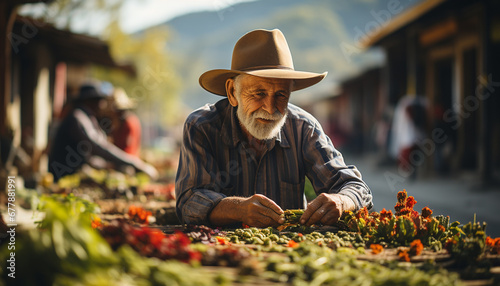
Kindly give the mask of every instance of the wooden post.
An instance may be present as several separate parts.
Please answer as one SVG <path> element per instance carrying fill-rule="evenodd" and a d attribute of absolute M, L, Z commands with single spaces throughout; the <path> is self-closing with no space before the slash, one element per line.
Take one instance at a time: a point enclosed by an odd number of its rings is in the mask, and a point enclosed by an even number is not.
<path fill-rule="evenodd" d="M 54 0 L 0 0 L 0 32 L 4 38 L 0 40 L 0 136 L 8 136 L 8 132 L 6 124 L 6 115 L 7 107 L 9 103 L 11 95 L 11 57 L 12 51 L 10 37 L 16 16 L 16 7 L 23 4 L 34 3 L 49 3 Z"/>
<path fill-rule="evenodd" d="M 494 110 L 492 104 L 484 101 L 482 103 L 482 111 L 480 114 L 480 135 L 481 137 L 479 141 L 481 145 L 479 150 L 483 151 L 479 154 L 480 158 L 479 162 L 480 164 L 479 169 L 481 181 L 486 184 L 490 183 L 493 177 L 493 169 L 492 144 L 492 137 L 491 132 L 493 124 L 493 113 L 498 111 Z M 483 26 L 481 38 L 482 40 L 481 46 L 482 50 L 482 69 L 481 74 L 485 76 L 486 82 L 491 74 L 493 69 L 489 59 L 492 57 L 491 41 L 490 37 L 492 16 L 493 1 L 484 1 L 483 20 Z M 485 87 L 483 87 L 483 92 L 488 92 Z"/>
<path fill-rule="evenodd" d="M 11 49 L 9 37 L 10 33 L 11 33 L 15 18 L 14 6 L 11 1 L 0 1 L 0 28 L 1 34 L 5 36 L 0 43 L 0 136 L 8 136 L 6 121 L 7 106 L 10 100 L 11 90 L 10 82 L 11 78 L 10 69 L 11 71 Z"/>

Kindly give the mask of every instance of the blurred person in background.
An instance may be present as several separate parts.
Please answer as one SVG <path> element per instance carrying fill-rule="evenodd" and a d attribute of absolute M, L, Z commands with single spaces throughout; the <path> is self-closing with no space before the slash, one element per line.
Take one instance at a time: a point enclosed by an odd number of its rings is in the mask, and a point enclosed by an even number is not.
<path fill-rule="evenodd" d="M 208 71 L 201 75 L 199 81 L 201 86 L 208 91 L 226 97 L 215 104 L 207 105 L 191 113 L 185 123 L 176 182 L 177 213 L 182 222 L 190 224 L 227 225 L 239 223 L 260 227 L 274 226 L 284 223 L 283 209 L 305 208 L 304 188 L 305 176 L 309 178 L 318 197 L 310 202 L 301 218 L 301 223 L 305 225 L 319 224 L 330 225 L 336 223 L 344 210 L 354 211 L 363 207 L 372 208 L 372 195 L 356 167 L 345 164 L 341 153 L 336 149 L 316 119 L 304 110 L 289 103 L 291 92 L 312 86 L 322 80 L 327 75 L 294 70 L 291 54 L 284 36 L 280 30 L 253 30 L 238 40 L 233 51 L 231 70 L 220 69 Z"/>
<path fill-rule="evenodd" d="M 84 164 L 88 164 L 96 168 L 115 168 L 121 171 L 131 167 L 137 172 L 144 172 L 154 179 L 158 178 L 158 174 L 155 168 L 136 157 L 129 155 L 115 145 L 108 141 L 106 133 L 101 127 L 99 120 L 102 116 L 109 113 L 109 90 L 105 89 L 101 89 L 99 85 L 95 83 L 81 85 L 78 95 L 73 102 L 71 111 L 65 117 L 58 128 L 52 143 L 49 155 L 49 171 L 53 174 L 55 182 L 65 175 L 73 174 L 78 171 Z"/>
<path fill-rule="evenodd" d="M 390 148 L 390 153 L 392 157 L 397 159 L 398 167 L 409 173 L 411 179 L 416 179 L 416 168 L 422 164 L 421 160 L 425 159 L 417 156 L 413 157 L 413 152 L 418 149 L 418 143 L 422 141 L 426 136 L 425 132 L 427 103 L 425 97 L 417 96 L 406 95 L 400 99 L 395 109 L 392 125 Z"/>
<path fill-rule="evenodd" d="M 139 118 L 132 110 L 136 107 L 136 103 L 130 99 L 122 88 L 116 88 L 113 92 L 113 102 L 115 110 L 115 126 L 111 134 L 113 143 L 128 154 L 139 158 L 139 154 L 141 145 L 141 126 Z"/>

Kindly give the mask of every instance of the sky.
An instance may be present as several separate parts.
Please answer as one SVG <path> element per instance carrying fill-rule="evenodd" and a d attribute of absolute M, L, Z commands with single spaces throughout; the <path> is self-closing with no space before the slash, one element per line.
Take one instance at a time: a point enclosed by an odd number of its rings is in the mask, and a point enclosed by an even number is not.
<path fill-rule="evenodd" d="M 213 11 L 224 10 L 231 6 L 241 2 L 248 2 L 256 0 L 125 0 L 124 4 L 120 13 L 120 24 L 123 30 L 128 33 L 132 33 L 159 24 L 163 23 L 175 17 L 190 13 L 210 10 Z M 71 28 L 72 32 L 89 34 L 96 36 L 100 35 L 109 22 L 109 16 L 103 13 L 96 13 L 73 19 Z M 23 15 L 27 15 L 36 17 L 40 17 L 48 13 L 46 4 L 42 3 L 28 4 L 22 6 L 19 12 Z M 56 26 L 60 27 L 56 21 Z"/>
<path fill-rule="evenodd" d="M 134 32 L 153 25 L 159 24 L 181 15 L 193 12 L 208 10 L 222 10 L 240 2 L 244 2 L 255 1 L 253 0 L 127 0 L 123 8 L 121 15 L 122 20 L 121 23 L 122 29 L 126 32 Z"/>

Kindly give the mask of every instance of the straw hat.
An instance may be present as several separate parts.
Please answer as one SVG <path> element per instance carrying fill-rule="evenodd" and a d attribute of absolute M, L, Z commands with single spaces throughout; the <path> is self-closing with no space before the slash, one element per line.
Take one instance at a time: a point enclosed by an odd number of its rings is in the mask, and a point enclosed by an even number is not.
<path fill-rule="evenodd" d="M 240 74 L 246 74 L 268 78 L 291 79 L 295 81 L 293 91 L 298 90 L 314 85 L 323 79 L 327 75 L 327 71 L 321 74 L 294 70 L 291 53 L 283 33 L 279 29 L 269 30 L 260 29 L 249 32 L 239 39 L 235 46 L 233 51 L 231 69 L 217 69 L 208 71 L 202 74 L 199 79 L 200 85 L 206 90 L 217 95 L 226 96 L 225 84 L 226 80 Z"/>
<path fill-rule="evenodd" d="M 117 109 L 119 110 L 123 110 L 132 109 L 136 107 L 136 102 L 129 98 L 126 93 L 122 88 L 116 88 L 113 93 L 113 100 Z"/>

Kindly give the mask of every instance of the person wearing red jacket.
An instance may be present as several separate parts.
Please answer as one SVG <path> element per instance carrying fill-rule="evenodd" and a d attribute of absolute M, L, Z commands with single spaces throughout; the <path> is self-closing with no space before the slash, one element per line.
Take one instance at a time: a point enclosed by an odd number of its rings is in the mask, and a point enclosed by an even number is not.
<path fill-rule="evenodd" d="M 141 145 L 141 125 L 138 117 L 131 109 L 135 108 L 136 104 L 127 96 L 124 90 L 120 88 L 116 88 L 113 94 L 113 100 L 115 105 L 118 124 L 112 134 L 113 143 L 121 149 L 132 156 L 139 157 Z"/>

